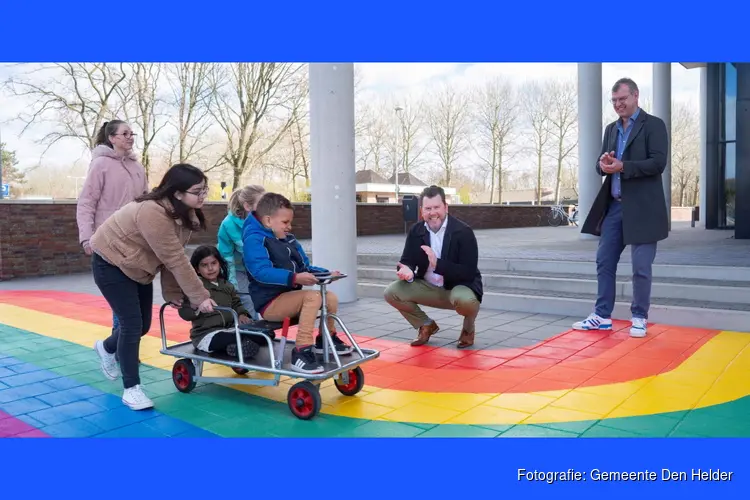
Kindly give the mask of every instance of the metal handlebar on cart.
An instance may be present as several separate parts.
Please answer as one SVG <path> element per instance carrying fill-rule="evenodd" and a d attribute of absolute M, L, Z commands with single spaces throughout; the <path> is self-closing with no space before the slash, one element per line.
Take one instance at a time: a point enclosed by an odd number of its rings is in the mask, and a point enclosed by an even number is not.
<path fill-rule="evenodd" d="M 329 272 L 316 272 L 312 273 L 318 280 L 318 285 L 326 285 L 347 277 L 347 275 L 342 273 L 343 274 L 334 275 Z"/>

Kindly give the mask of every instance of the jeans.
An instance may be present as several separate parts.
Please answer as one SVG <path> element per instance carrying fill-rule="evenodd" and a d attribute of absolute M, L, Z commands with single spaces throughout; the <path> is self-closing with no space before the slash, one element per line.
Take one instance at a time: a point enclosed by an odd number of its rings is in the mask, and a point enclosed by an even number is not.
<path fill-rule="evenodd" d="M 93 275 L 96 284 L 112 309 L 118 321 L 118 328 L 113 328 L 112 334 L 104 342 L 104 349 L 111 354 L 117 353 L 123 378 L 123 385 L 126 389 L 140 384 L 139 371 L 139 349 L 141 336 L 148 332 L 151 326 L 153 306 L 153 284 L 144 285 L 136 282 L 127 277 L 119 268 L 108 263 L 96 253 L 92 261 Z"/>
<path fill-rule="evenodd" d="M 597 265 L 598 295 L 595 308 L 595 313 L 604 319 L 609 319 L 614 308 L 616 296 L 616 273 L 620 257 L 625 247 L 623 240 L 622 217 L 622 202 L 612 201 L 603 222 L 596 259 Z M 652 265 L 656 256 L 657 242 L 652 243 L 631 245 L 633 299 L 631 306 L 631 313 L 633 318 L 648 319 L 648 314 L 650 303 L 652 276 Z"/>

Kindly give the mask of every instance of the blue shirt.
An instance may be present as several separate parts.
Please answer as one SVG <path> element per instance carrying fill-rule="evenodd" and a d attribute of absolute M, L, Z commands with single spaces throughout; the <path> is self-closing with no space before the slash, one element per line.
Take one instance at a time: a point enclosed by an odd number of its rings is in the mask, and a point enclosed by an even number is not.
<path fill-rule="evenodd" d="M 622 120 L 617 120 L 617 128 L 618 132 L 617 137 L 617 141 L 616 158 L 621 161 L 624 151 L 626 145 L 634 124 L 640 112 L 640 108 L 638 108 L 634 114 L 629 118 L 627 127 L 623 130 Z M 618 172 L 613 175 L 611 186 L 611 193 L 612 197 L 617 199 L 621 198 L 621 184 L 620 173 Z"/>

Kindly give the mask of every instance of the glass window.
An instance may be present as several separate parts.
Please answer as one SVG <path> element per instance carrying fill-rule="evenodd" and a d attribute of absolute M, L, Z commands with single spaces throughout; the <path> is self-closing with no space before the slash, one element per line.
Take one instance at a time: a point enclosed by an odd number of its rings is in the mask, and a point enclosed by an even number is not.
<path fill-rule="evenodd" d="M 728 227 L 734 226 L 735 222 L 735 207 L 736 189 L 735 185 L 736 167 L 736 143 L 733 142 L 724 144 L 724 192 L 726 207 L 725 215 L 726 217 L 725 222 Z"/>
<path fill-rule="evenodd" d="M 724 127 L 724 141 L 732 141 L 736 140 L 736 107 L 737 85 L 737 72 L 734 63 L 725 63 L 725 76 L 724 81 L 725 85 L 724 106 L 724 116 L 725 120 Z"/>

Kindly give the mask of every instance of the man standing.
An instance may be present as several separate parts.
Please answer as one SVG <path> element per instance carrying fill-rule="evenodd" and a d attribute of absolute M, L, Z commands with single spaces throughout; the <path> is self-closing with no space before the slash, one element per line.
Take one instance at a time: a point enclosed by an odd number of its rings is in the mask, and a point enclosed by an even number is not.
<path fill-rule="evenodd" d="M 463 327 L 456 346 L 463 349 L 474 344 L 475 322 L 483 295 L 482 280 L 478 267 L 478 246 L 473 230 L 463 222 L 448 214 L 444 189 L 433 185 L 424 189 L 420 196 L 420 200 L 423 223 L 416 223 L 409 232 L 397 270 L 398 279 L 387 288 L 384 294 L 386 301 L 401 312 L 404 317 L 418 332 L 417 338 L 411 342 L 412 346 L 424 345 L 439 329 L 438 325 L 421 310 L 420 305 L 430 307 L 455 310 L 459 315 L 464 316 Z"/>
<path fill-rule="evenodd" d="M 577 330 L 610 330 L 612 326 L 611 315 L 615 304 L 617 264 L 626 245 L 631 247 L 633 295 L 631 307 L 632 321 L 630 336 L 646 337 L 652 278 L 652 265 L 656 254 L 657 242 L 668 237 L 668 215 L 661 176 L 665 169 L 669 152 L 669 141 L 665 123 L 659 118 L 647 113 L 638 106 L 639 91 L 635 82 L 627 77 L 617 81 L 612 88 L 612 103 L 619 119 L 606 127 L 600 157 L 595 168 L 599 174 L 605 176 L 605 180 L 582 228 L 582 233 L 600 236 L 596 259 L 597 265 L 598 295 L 594 312 L 584 320 L 573 325 Z"/>

